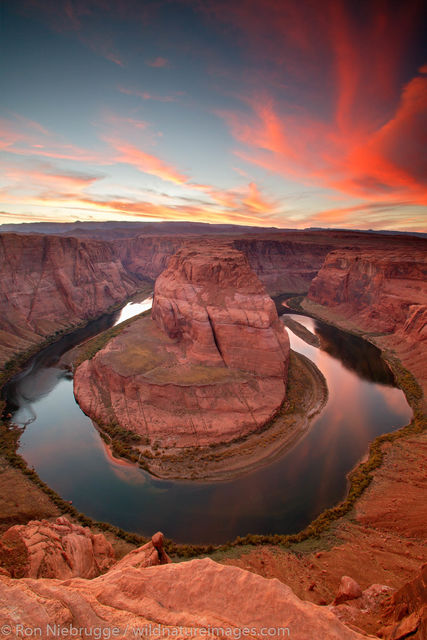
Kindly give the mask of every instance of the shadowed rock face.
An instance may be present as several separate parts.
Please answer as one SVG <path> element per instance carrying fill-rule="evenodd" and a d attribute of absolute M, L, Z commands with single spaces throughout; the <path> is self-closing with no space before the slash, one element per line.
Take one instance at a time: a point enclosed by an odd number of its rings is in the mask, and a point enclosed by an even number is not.
<path fill-rule="evenodd" d="M 25 350 L 61 329 L 73 326 L 98 315 L 135 292 L 142 285 L 139 279 L 127 272 L 109 244 L 92 240 L 51 236 L 0 235 L 0 263 L 1 267 L 0 290 L 0 364 L 21 350 Z"/>
<path fill-rule="evenodd" d="M 414 373 L 427 391 L 427 374 L 425 364 L 427 349 L 427 257 L 425 249 L 395 248 L 388 249 L 370 249 L 339 250 L 329 253 L 322 267 L 310 287 L 308 296 L 310 300 L 332 309 L 339 315 L 350 318 L 358 328 L 370 332 L 385 333 L 386 337 L 378 339 L 378 343 L 395 350 L 401 359 Z"/>
<path fill-rule="evenodd" d="M 261 427 L 274 416 L 285 397 L 289 349 L 288 335 L 278 318 L 275 306 L 242 253 L 223 243 L 207 243 L 202 247 L 191 244 L 177 252 L 156 282 L 152 317 L 136 321 L 89 361 L 84 362 L 75 372 L 74 387 L 76 398 L 85 412 L 99 422 L 115 422 L 164 446 L 190 447 L 230 441 Z"/>

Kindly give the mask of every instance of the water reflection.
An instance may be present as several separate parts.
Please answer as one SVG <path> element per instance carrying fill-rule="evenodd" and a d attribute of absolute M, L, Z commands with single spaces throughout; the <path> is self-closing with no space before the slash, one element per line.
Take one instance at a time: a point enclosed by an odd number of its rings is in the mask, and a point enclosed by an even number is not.
<path fill-rule="evenodd" d="M 91 516 L 146 535 L 160 529 L 177 541 L 198 542 L 221 542 L 249 532 L 262 533 L 293 532 L 303 527 L 322 510 L 341 499 L 345 491 L 347 473 L 366 452 L 368 442 L 380 434 L 404 425 L 410 420 L 411 412 L 401 391 L 394 387 L 388 371 L 382 366 L 376 351 L 361 344 L 360 359 L 369 359 L 369 367 L 358 362 L 356 343 L 337 332 L 336 344 L 334 330 L 306 316 L 291 316 L 322 339 L 320 349 L 309 345 L 289 330 L 292 348 L 310 358 L 326 376 L 329 389 L 328 403 L 304 438 L 292 450 L 270 464 L 232 481 L 219 483 L 201 483 L 162 481 L 131 465 L 116 461 L 106 451 L 104 444 L 89 419 L 79 409 L 72 392 L 72 383 L 56 365 L 65 345 L 59 344 L 45 359 L 42 354 L 8 389 L 18 407 L 13 417 L 19 423 L 25 422 L 30 412 L 37 417 L 22 434 L 20 452 L 46 482 L 82 511 Z"/>
<path fill-rule="evenodd" d="M 126 305 L 120 312 L 117 318 L 114 323 L 114 327 L 115 326 L 134 316 L 146 311 L 152 307 L 153 299 L 152 295 L 141 302 L 131 302 Z"/>
<path fill-rule="evenodd" d="M 394 386 L 394 377 L 391 370 L 380 356 L 380 350 L 374 345 L 358 337 L 349 334 L 334 328 L 329 325 L 317 322 L 315 324 L 314 331 L 319 338 L 321 345 L 321 349 L 325 351 L 335 358 L 340 359 L 344 366 L 351 371 L 357 372 L 358 376 L 366 380 Z"/>

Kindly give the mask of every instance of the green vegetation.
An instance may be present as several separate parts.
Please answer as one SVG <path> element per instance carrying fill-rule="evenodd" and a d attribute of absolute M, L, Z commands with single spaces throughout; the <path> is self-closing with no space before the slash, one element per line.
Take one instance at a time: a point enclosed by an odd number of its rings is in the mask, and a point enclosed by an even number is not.
<path fill-rule="evenodd" d="M 305 314 L 307 313 L 305 309 L 301 306 L 301 304 L 305 297 L 305 294 L 301 294 L 291 298 L 288 298 L 286 301 L 287 306 L 291 309 L 298 312 Z"/>
<path fill-rule="evenodd" d="M 86 341 L 80 350 L 77 357 L 74 361 L 74 367 L 76 368 L 85 361 L 93 358 L 96 354 L 99 351 L 107 345 L 109 341 L 120 334 L 124 329 L 137 320 L 150 314 L 152 310 L 148 310 L 123 322 L 116 326 L 110 328 L 104 331 L 93 338 Z"/>

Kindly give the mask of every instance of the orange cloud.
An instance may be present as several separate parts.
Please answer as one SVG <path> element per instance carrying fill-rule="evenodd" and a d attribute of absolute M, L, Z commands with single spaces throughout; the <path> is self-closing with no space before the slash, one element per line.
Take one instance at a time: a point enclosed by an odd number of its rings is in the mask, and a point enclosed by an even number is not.
<path fill-rule="evenodd" d="M 164 162 L 156 156 L 147 153 L 128 143 L 118 140 L 112 139 L 108 139 L 108 141 L 119 155 L 116 156 L 115 161 L 132 165 L 142 172 L 158 177 L 162 179 L 179 185 L 186 184 L 188 180 L 187 176 L 179 172 L 173 167 Z"/>
<path fill-rule="evenodd" d="M 8 191 L 13 201 L 17 201 L 13 194 L 17 189 L 20 194 L 30 192 L 44 199 L 69 199 L 82 194 L 86 189 L 94 184 L 101 176 L 86 175 L 81 173 L 62 172 L 50 167 L 31 168 L 15 167 L 4 168 L 3 174 L 8 183 L 7 190 L 3 192 L 3 198 L 8 199 Z"/>
<path fill-rule="evenodd" d="M 337 189 L 354 196 L 372 199 L 396 201 L 406 200 L 418 204 L 427 204 L 427 168 L 426 155 L 423 150 L 425 146 L 424 119 L 427 107 L 427 77 L 415 77 L 403 88 L 400 102 L 392 116 L 374 131 L 371 126 L 357 132 L 342 129 L 345 108 L 341 105 L 338 120 L 327 124 L 303 111 L 299 114 L 279 113 L 272 98 L 245 100 L 251 106 L 252 114 L 241 112 L 223 112 L 219 114 L 225 119 L 235 139 L 244 145 L 235 152 L 242 159 L 285 177 L 293 176 L 307 183 Z"/>
<path fill-rule="evenodd" d="M 25 118 L 15 113 L 11 119 L 0 119 L 0 150 L 16 155 L 27 156 L 39 156 L 43 157 L 101 164 L 110 164 L 105 155 L 94 151 L 82 148 L 64 141 L 60 139 L 37 122 Z"/>
<path fill-rule="evenodd" d="M 406 200 L 422 204 L 426 201 L 425 156 L 420 147 L 425 137 L 425 79 L 408 75 L 408 46 L 421 34 L 420 5 L 416 0 L 389 9 L 375 0 L 361 12 L 355 11 L 352 4 L 334 0 L 326 0 L 322 3 L 296 3 L 291 0 L 265 0 L 261 17 L 257 0 L 208 0 L 198 9 L 214 15 L 216 19 L 236 28 L 239 41 L 244 40 L 248 62 L 258 73 L 252 72 L 249 87 L 237 96 L 245 104 L 241 111 L 220 111 L 240 146 L 235 150 L 238 157 L 272 172 L 322 187 L 339 189 L 348 194 L 371 199 Z"/>
<path fill-rule="evenodd" d="M 267 213 L 271 213 L 275 209 L 275 205 L 267 200 L 261 196 L 260 192 L 257 186 L 254 182 L 250 182 L 248 186 L 248 195 L 242 200 L 242 204 L 246 205 L 251 210 L 258 212 Z"/>

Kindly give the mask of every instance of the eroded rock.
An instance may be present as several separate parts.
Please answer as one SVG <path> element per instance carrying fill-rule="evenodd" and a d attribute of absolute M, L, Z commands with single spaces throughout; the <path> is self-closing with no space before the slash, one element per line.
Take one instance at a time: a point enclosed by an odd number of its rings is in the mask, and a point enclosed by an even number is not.
<path fill-rule="evenodd" d="M 156 281 L 152 317 L 135 321 L 90 360 L 83 363 L 75 372 L 74 389 L 76 397 L 83 410 L 97 422 L 116 424 L 162 446 L 175 447 L 204 446 L 236 439 L 262 427 L 275 415 L 285 398 L 289 352 L 289 340 L 283 325 L 279 321 L 275 306 L 249 265 L 246 257 L 226 243 L 211 242 L 204 245 L 192 244 L 180 250 L 170 259 L 168 267 Z"/>
<path fill-rule="evenodd" d="M 9 572 L 12 577 L 19 578 L 25 577 L 36 578 L 55 578 L 64 579 L 78 576 L 88 578 L 93 578 L 111 567 L 115 559 L 115 555 L 112 547 L 103 534 L 93 534 L 89 528 L 71 523 L 64 517 L 58 517 L 54 523 L 46 520 L 38 521 L 31 521 L 25 525 L 16 525 L 7 530 L 0 538 L 0 565 Z"/>

